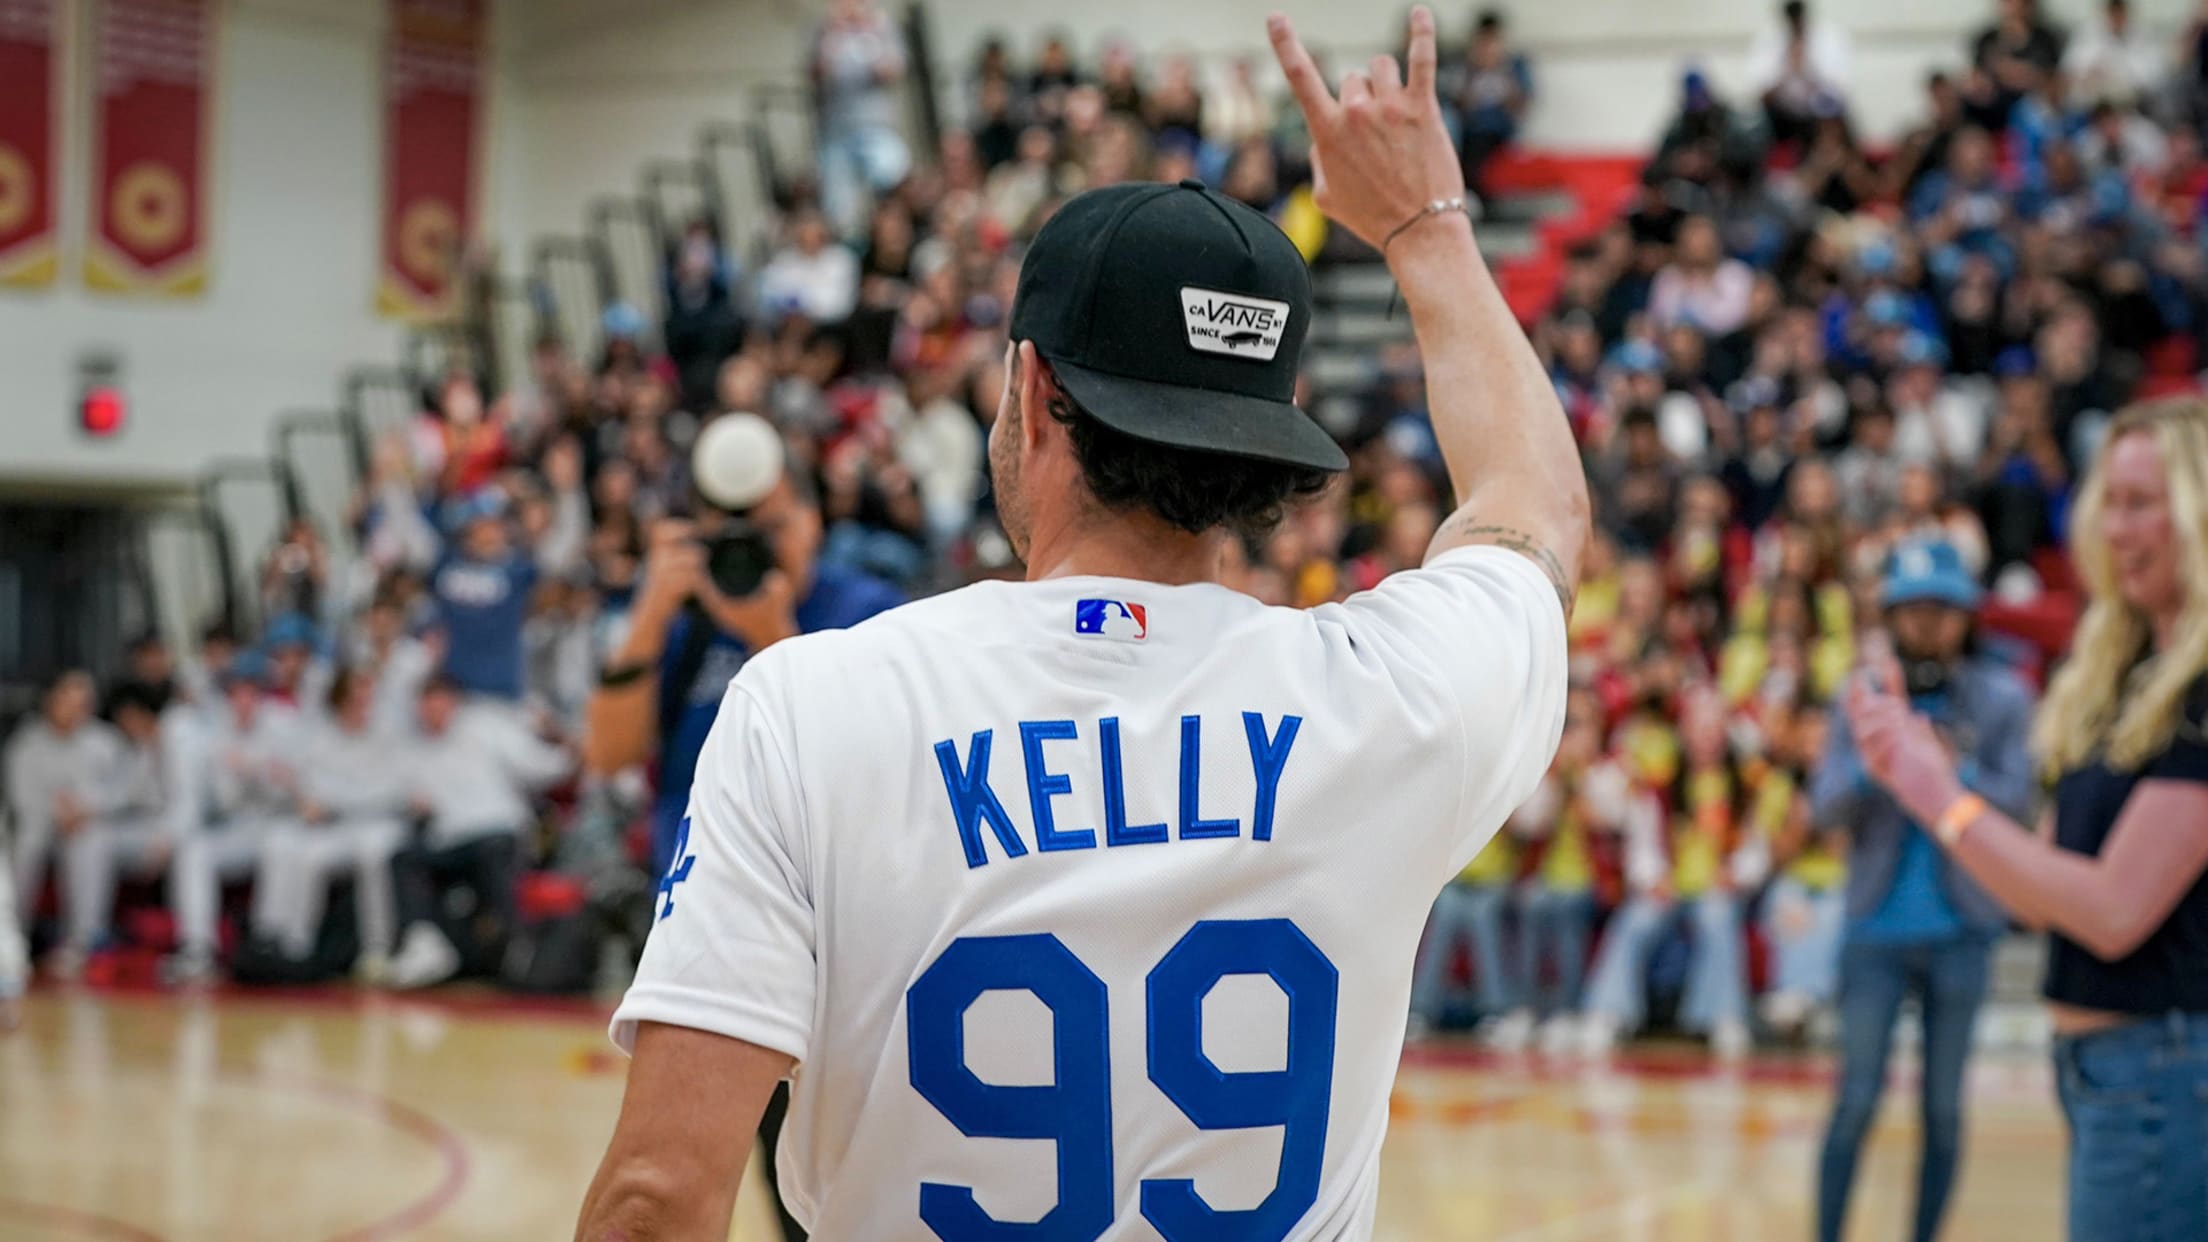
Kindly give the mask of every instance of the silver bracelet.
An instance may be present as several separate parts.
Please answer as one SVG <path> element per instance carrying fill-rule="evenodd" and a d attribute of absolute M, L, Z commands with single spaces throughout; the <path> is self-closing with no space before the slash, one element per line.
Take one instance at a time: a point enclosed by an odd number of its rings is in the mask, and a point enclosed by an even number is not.
<path fill-rule="evenodd" d="M 1384 238 L 1381 249 L 1384 253 L 1398 235 L 1426 218 L 1456 212 L 1462 212 L 1468 220 L 1477 218 L 1473 201 L 1467 196 L 1460 196 L 1430 201 L 1417 213 L 1397 226 Z"/>

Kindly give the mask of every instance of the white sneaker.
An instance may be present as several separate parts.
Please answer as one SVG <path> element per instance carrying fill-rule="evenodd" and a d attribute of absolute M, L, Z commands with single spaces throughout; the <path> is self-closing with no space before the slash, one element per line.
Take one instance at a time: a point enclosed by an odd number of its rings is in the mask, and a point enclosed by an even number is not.
<path fill-rule="evenodd" d="M 390 981 L 391 963 L 389 956 L 379 952 L 365 952 L 360 954 L 354 966 L 353 977 L 360 984 L 372 987 L 382 987 Z"/>
<path fill-rule="evenodd" d="M 89 956 L 84 947 L 73 945 L 63 945 L 50 953 L 47 959 L 47 970 L 58 982 L 75 983 L 82 979 Z"/>
<path fill-rule="evenodd" d="M 1503 1051 L 1523 1051 L 1531 1044 L 1535 1027 L 1534 1015 L 1529 1010 L 1517 1009 L 1487 1023 L 1480 1034 L 1487 1046 Z"/>
<path fill-rule="evenodd" d="M 185 949 L 162 960 L 159 969 L 160 978 L 165 985 L 175 987 L 187 987 L 204 985 L 215 981 L 220 976 L 212 953 L 204 949 Z"/>
<path fill-rule="evenodd" d="M 1590 1012 L 1581 1021 L 1578 1033 L 1580 1052 L 1591 1057 L 1605 1057 L 1615 1050 L 1622 1033 L 1617 1022 L 1606 1015 Z"/>
<path fill-rule="evenodd" d="M 390 986 L 401 990 L 429 987 L 451 978 L 461 966 L 458 951 L 438 929 L 426 923 L 418 923 L 407 932 L 400 949 L 389 961 L 387 979 Z"/>
<path fill-rule="evenodd" d="M 1539 1029 L 1539 1045 L 1542 1052 L 1552 1056 L 1569 1054 L 1577 1046 L 1580 1027 L 1579 1021 L 1575 1015 L 1568 1013 L 1557 1013 L 1542 1023 Z"/>
<path fill-rule="evenodd" d="M 1722 1061 L 1737 1061 L 1745 1057 L 1752 1047 L 1752 1041 L 1746 1024 L 1738 1020 L 1727 1020 L 1717 1024 L 1711 1036 L 1710 1043 L 1715 1055 Z"/>
<path fill-rule="evenodd" d="M 1766 995 L 1759 1004 L 1759 1009 L 1766 1024 L 1779 1032 L 1792 1033 L 1807 1020 L 1813 1005 L 1808 996 L 1790 992 L 1773 992 Z"/>

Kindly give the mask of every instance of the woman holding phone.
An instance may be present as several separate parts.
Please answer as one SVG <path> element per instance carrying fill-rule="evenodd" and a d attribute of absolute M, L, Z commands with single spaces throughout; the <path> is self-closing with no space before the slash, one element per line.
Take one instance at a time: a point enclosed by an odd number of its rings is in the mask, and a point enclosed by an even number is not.
<path fill-rule="evenodd" d="M 2083 486 L 2072 527 L 2073 552 L 2091 598 L 2068 658 L 2053 678 L 2033 728 L 2034 751 L 2055 782 L 2051 809 L 2036 832 L 1993 810 L 1959 783 L 1953 760 L 1929 722 L 1911 711 L 1891 656 L 1873 657 L 1847 693 L 1846 711 L 1870 773 L 1920 822 L 1931 825 L 1943 849 L 2021 921 L 2051 932 L 2045 991 L 2052 1020 L 2061 1102 L 2072 1133 L 2068 1220 L 2072 1242 L 2175 1242 L 2208 1238 L 2208 533 L 2208 401 L 2190 398 L 2133 407 L 2118 417 Z"/>

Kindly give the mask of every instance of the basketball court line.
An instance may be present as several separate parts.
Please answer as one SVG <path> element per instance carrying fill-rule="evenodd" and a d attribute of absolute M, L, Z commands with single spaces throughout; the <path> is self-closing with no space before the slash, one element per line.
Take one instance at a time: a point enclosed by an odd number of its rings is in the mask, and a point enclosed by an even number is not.
<path fill-rule="evenodd" d="M 0 1197 L 0 1219 L 11 1217 L 48 1228 L 112 1242 L 167 1242 L 162 1236 L 121 1221 L 72 1208 L 5 1197 Z"/>

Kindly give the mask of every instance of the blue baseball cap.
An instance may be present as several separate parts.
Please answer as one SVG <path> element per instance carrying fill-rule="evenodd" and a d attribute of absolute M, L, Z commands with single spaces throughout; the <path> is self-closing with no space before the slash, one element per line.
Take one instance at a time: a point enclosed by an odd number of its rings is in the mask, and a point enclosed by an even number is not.
<path fill-rule="evenodd" d="M 263 647 L 271 652 L 287 647 L 315 647 L 318 636 L 315 626 L 309 618 L 297 612 L 286 612 L 269 621 L 263 640 Z"/>
<path fill-rule="evenodd" d="M 639 310 L 627 302 L 614 302 L 606 307 L 601 316 L 601 327 L 604 335 L 610 338 L 625 338 L 634 339 L 641 336 L 645 326 L 643 317 Z"/>
<path fill-rule="evenodd" d="M 497 488 L 486 486 L 448 501 L 442 513 L 447 533 L 454 534 L 464 531 L 469 525 L 478 520 L 494 520 L 504 517 L 506 510 L 505 498 Z"/>
<path fill-rule="evenodd" d="M 1982 597 L 1982 589 L 1963 564 L 1959 551 L 1949 541 L 1935 537 L 1903 541 L 1888 555 L 1881 591 L 1881 607 L 1892 608 L 1915 602 L 1935 602 L 1966 611 L 1975 611 Z"/>
<path fill-rule="evenodd" d="M 1610 362 L 1621 370 L 1630 374 L 1659 373 L 1665 368 L 1662 355 L 1654 345 L 1644 340 L 1628 339 L 1615 348 L 1610 355 Z"/>
<path fill-rule="evenodd" d="M 1945 346 L 1936 338 L 1924 332 L 1911 330 L 1899 342 L 1897 357 L 1900 366 L 1923 365 L 1942 370 L 1947 365 L 1948 355 Z"/>
<path fill-rule="evenodd" d="M 225 691 L 237 686 L 244 685 L 259 688 L 266 678 L 267 664 L 265 657 L 258 651 L 248 649 L 238 651 L 231 661 L 215 678 L 217 686 Z"/>
<path fill-rule="evenodd" d="M 1875 324 L 1882 326 L 1907 326 L 1912 318 L 1907 300 L 1900 294 L 1890 289 L 1881 289 L 1873 293 L 1865 302 L 1863 308 L 1864 314 Z"/>

